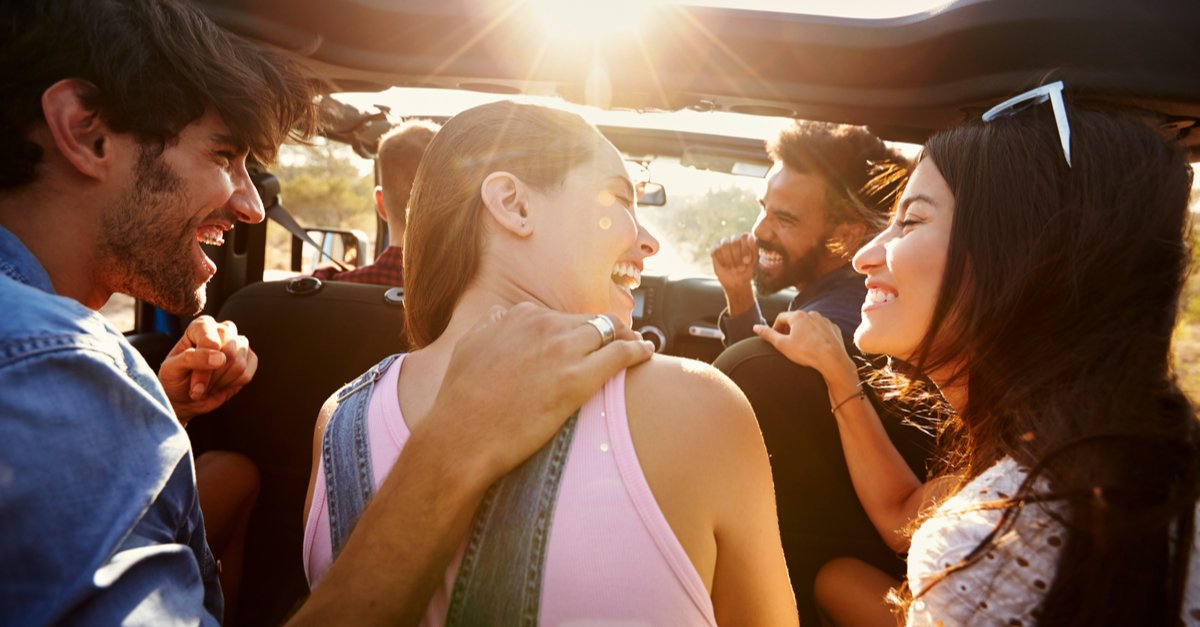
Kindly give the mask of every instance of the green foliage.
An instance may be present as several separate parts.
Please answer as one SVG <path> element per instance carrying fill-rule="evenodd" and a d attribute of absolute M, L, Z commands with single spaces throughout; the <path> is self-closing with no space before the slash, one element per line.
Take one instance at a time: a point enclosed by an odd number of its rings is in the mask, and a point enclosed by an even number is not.
<path fill-rule="evenodd" d="M 270 169 L 281 181 L 283 205 L 303 226 L 362 230 L 373 241 L 376 228 L 373 194 L 374 182 L 369 162 L 358 158 L 346 145 L 325 143 L 313 145 L 283 145 L 279 162 Z M 276 225 L 271 225 L 268 232 L 268 268 L 286 269 L 290 262 L 291 235 Z"/>
<path fill-rule="evenodd" d="M 1180 301 L 1180 311 L 1174 335 L 1172 348 L 1175 374 L 1182 388 L 1194 402 L 1200 398 L 1200 272 L 1197 272 L 1197 256 L 1200 252 L 1200 224 L 1193 223 L 1189 238 L 1192 249 L 1192 270 L 1184 286 Z M 1194 190 L 1191 205 L 1193 212 L 1198 208 L 1200 196 Z M 1197 220 L 1194 212 L 1193 221 Z"/>
<path fill-rule="evenodd" d="M 284 146 L 286 157 L 275 170 L 282 184 L 284 206 L 302 225 L 318 227 L 358 228 L 369 232 L 374 230 L 373 189 L 373 177 L 370 172 L 362 173 L 350 148 L 339 144 L 308 146 Z"/>
<path fill-rule="evenodd" d="M 748 189 L 733 186 L 707 191 L 704 195 L 688 197 L 679 206 L 668 206 L 654 212 L 663 216 L 658 222 L 673 242 L 684 249 L 680 253 L 698 263 L 708 264 L 710 248 L 724 237 L 752 230 L 759 208 L 756 194 Z"/>

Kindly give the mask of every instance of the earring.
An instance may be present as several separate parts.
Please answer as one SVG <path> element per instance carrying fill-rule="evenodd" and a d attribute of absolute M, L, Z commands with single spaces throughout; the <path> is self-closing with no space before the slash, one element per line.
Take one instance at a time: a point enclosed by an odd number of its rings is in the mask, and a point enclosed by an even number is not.
<path fill-rule="evenodd" d="M 525 218 L 521 218 L 520 223 L 520 227 L 523 228 L 526 226 L 526 220 Z"/>

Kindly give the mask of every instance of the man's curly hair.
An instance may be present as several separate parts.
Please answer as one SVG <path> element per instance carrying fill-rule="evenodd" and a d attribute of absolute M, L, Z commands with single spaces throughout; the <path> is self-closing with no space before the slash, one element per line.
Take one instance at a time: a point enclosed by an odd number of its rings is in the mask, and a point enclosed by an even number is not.
<path fill-rule="evenodd" d="M 893 203 L 903 189 L 908 169 L 907 160 L 864 127 L 820 122 L 796 121 L 766 145 L 768 152 L 775 161 L 794 171 L 821 177 L 827 183 L 826 202 L 830 220 L 836 223 L 865 222 L 871 236 L 886 225 Z"/>

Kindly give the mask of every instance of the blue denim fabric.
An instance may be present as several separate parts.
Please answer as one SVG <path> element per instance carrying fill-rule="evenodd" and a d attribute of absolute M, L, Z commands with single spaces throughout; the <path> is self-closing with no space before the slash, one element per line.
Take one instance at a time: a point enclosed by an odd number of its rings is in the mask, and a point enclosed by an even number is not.
<path fill-rule="evenodd" d="M 336 559 L 358 520 L 374 493 L 374 481 L 367 426 L 367 409 L 375 385 L 399 355 L 393 355 L 386 358 L 336 392 L 338 403 L 326 427 L 322 442 L 322 452 L 326 485 L 332 557 Z"/>
<path fill-rule="evenodd" d="M 491 487 L 476 512 L 464 556 L 458 572 L 447 612 L 446 627 L 463 627 L 481 625 L 504 625 L 535 627 L 539 622 L 543 575 L 551 526 L 562 476 L 570 449 L 578 416 L 577 411 L 567 421 L 554 438 L 531 457 Z"/>
<path fill-rule="evenodd" d="M 447 627 L 483 625 L 537 625 L 540 614 L 541 587 L 549 536 L 560 484 L 578 416 L 577 412 L 544 447 L 490 488 L 476 512 L 450 600 L 446 622 Z M 335 559 L 375 492 L 367 426 L 367 411 L 374 386 L 399 356 L 392 354 L 337 392 L 338 404 L 330 419 L 321 442 L 330 526 L 332 552 Z"/>
<path fill-rule="evenodd" d="M 789 311 L 813 311 L 821 314 L 839 327 L 845 339 L 850 340 L 861 321 L 861 309 L 867 292 L 863 278 L 849 266 L 843 266 L 820 277 L 797 295 L 789 306 Z M 724 334 L 723 344 L 727 347 L 744 339 L 755 336 L 752 329 L 755 324 L 767 324 L 756 302 L 753 308 L 737 316 L 729 316 L 727 309 L 720 314 L 718 325 Z"/>
<path fill-rule="evenodd" d="M 223 604 L 214 562 L 207 545 L 195 487 L 194 466 L 188 438 L 179 425 L 156 378 L 139 354 L 101 316 L 70 299 L 56 296 L 46 271 L 16 237 L 0 226 L 0 351 L 0 625 L 175 625 L 218 624 Z"/>

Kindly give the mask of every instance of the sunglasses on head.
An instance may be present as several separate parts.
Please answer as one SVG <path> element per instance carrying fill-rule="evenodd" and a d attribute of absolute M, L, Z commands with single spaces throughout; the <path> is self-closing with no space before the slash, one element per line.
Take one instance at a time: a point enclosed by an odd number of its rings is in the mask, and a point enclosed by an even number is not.
<path fill-rule="evenodd" d="M 1033 89 L 1013 97 L 993 107 L 983 114 L 982 119 L 985 123 L 1003 117 L 1014 115 L 1032 106 L 1043 103 L 1049 100 L 1052 106 L 1062 148 L 1068 166 L 1071 167 L 1070 130 L 1063 98 L 1063 84 L 1061 80 Z"/>

